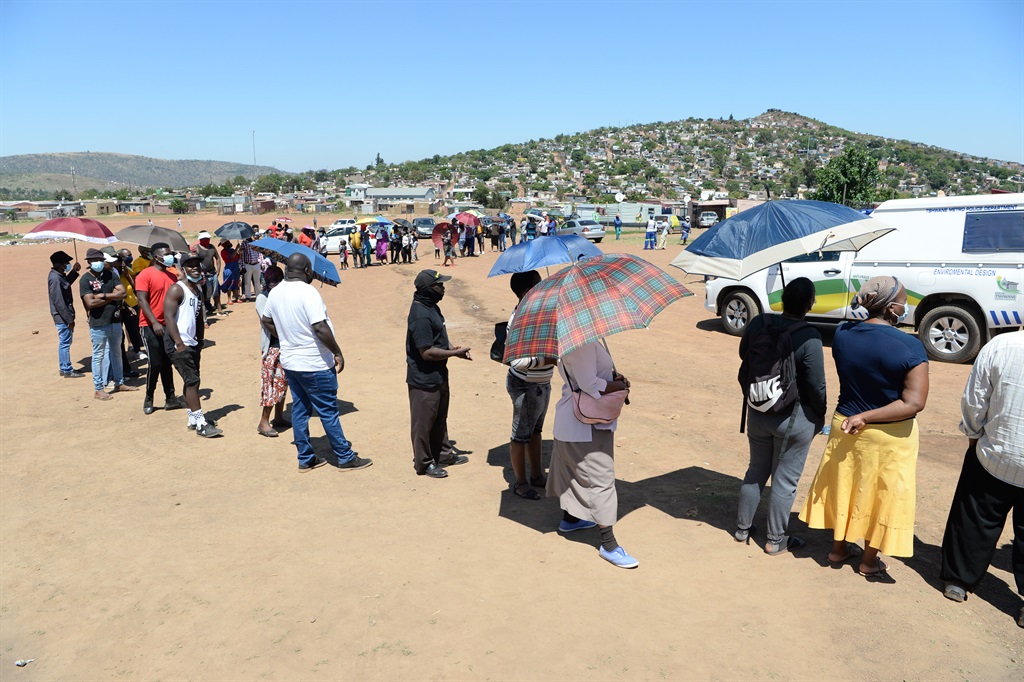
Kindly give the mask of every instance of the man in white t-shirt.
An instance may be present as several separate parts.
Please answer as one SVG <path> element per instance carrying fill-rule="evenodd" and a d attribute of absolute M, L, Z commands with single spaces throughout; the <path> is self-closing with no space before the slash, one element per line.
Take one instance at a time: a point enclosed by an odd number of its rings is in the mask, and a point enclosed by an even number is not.
<path fill-rule="evenodd" d="M 344 358 L 335 338 L 326 307 L 319 293 L 311 284 L 313 273 L 309 260 L 297 252 L 285 260 L 285 280 L 271 290 L 262 319 L 263 326 L 271 336 L 279 339 L 281 364 L 293 395 L 292 423 L 300 473 L 322 466 L 326 461 L 316 455 L 310 442 L 308 422 L 314 411 L 319 417 L 338 461 L 337 467 L 343 471 L 361 469 L 372 465 L 372 460 L 360 458 L 343 434 L 337 402 L 337 374 L 344 370 Z"/>
<path fill-rule="evenodd" d="M 651 250 L 655 249 L 656 236 L 657 232 L 657 224 L 652 214 L 648 219 L 646 225 L 644 250 Z"/>

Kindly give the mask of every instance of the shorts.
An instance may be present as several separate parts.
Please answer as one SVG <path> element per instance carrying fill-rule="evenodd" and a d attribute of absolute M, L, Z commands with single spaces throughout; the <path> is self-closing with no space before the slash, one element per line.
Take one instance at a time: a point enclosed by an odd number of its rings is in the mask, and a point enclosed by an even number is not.
<path fill-rule="evenodd" d="M 543 425 L 550 398 L 551 386 L 549 382 L 541 383 L 531 383 L 507 373 L 506 388 L 512 400 L 513 408 L 513 415 L 511 441 L 519 443 L 528 443 L 534 435 L 542 432 Z"/>
<path fill-rule="evenodd" d="M 185 387 L 197 386 L 200 382 L 200 368 L 201 348 L 198 346 L 188 346 L 184 351 L 176 352 L 172 344 L 168 352 L 169 357 L 172 364 L 181 377 Z"/>

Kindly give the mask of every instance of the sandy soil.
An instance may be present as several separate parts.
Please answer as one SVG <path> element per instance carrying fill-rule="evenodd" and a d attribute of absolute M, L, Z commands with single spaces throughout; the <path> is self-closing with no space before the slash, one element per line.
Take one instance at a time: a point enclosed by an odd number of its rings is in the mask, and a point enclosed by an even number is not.
<path fill-rule="evenodd" d="M 507 490 L 510 409 L 502 367 L 486 359 L 493 322 L 505 320 L 514 301 L 505 277 L 486 279 L 494 254 L 459 261 L 443 307 L 453 342 L 474 346 L 474 362 L 451 361 L 451 434 L 472 459 L 438 482 L 413 475 L 403 360 L 404 326 L 414 273 L 435 264 L 431 249 L 416 265 L 344 272 L 340 287 L 322 289 L 348 362 L 340 383 L 344 428 L 360 453 L 376 461 L 369 470 L 342 474 L 328 466 L 300 476 L 290 440 L 258 437 L 258 323 L 251 305 L 240 305 L 208 331 L 213 344 L 204 354 L 205 408 L 218 419 L 227 436 L 210 442 L 186 432 L 183 412 L 142 414 L 140 392 L 94 402 L 90 379 L 64 380 L 57 376 L 56 335 L 46 307 L 45 272 L 53 244 L 0 248 L 0 415 L 0 679 L 825 679 L 1021 679 L 1024 638 L 1011 619 L 1020 604 L 1012 589 L 1008 528 L 981 591 L 961 606 L 943 599 L 937 577 L 940 539 L 966 443 L 957 430 L 959 397 L 970 367 L 933 364 L 930 402 L 921 417 L 917 543 L 913 559 L 888 561 L 896 586 L 869 585 L 849 567 L 831 571 L 825 562 L 831 534 L 791 526 L 809 541 L 805 552 L 775 558 L 731 540 L 738 487 L 746 466 L 746 440 L 738 431 L 737 343 L 702 309 L 703 285 L 673 269 L 697 295 L 669 307 L 649 330 L 612 337 L 609 346 L 634 389 L 616 436 L 620 507 L 617 537 L 642 563 L 635 572 L 616 569 L 598 558 L 596 533 L 556 534 L 557 503 L 520 501 Z M 825 444 L 820 436 L 813 447 L 796 505 L 801 505 Z M 88 371 L 89 336 L 81 320 L 72 357 Z M 639 237 L 602 243 L 603 250 L 642 253 Z M 217 227 L 223 218 L 187 216 L 186 230 Z M 678 247 L 644 256 L 665 268 Z M 834 369 L 828 359 L 830 399 L 838 394 Z M 312 422 L 319 449 L 328 449 L 318 422 Z M 114 230 L 137 219 L 110 219 Z M 36 659 L 19 671 L 15 659 Z"/>

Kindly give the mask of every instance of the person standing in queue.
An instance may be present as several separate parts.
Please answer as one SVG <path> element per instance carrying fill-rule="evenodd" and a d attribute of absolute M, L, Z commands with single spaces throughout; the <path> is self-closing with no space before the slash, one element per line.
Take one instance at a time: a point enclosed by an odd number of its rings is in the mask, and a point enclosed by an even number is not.
<path fill-rule="evenodd" d="M 208 315 L 220 316 L 221 306 L 219 280 L 222 268 L 222 261 L 217 249 L 211 242 L 212 238 L 209 232 L 203 231 L 198 234 L 198 241 L 192 248 L 193 252 L 200 257 L 202 264 L 202 272 L 205 278 L 202 288 L 202 299 Z"/>
<path fill-rule="evenodd" d="M 186 405 L 180 397 L 176 396 L 173 375 L 173 367 L 164 346 L 165 327 L 164 302 L 167 293 L 177 280 L 176 271 L 172 272 L 176 258 L 167 243 L 159 242 L 151 247 L 151 266 L 142 270 L 136 278 L 135 287 L 141 313 L 139 322 L 141 334 L 148 358 L 148 367 L 143 408 L 144 414 L 149 415 L 154 412 L 153 400 L 158 378 L 162 386 L 165 397 L 164 410 L 184 409 Z"/>
<path fill-rule="evenodd" d="M 466 463 L 468 458 L 451 451 L 447 436 L 447 420 L 450 398 L 447 361 L 450 356 L 472 361 L 469 347 L 450 346 L 444 319 L 438 306 L 445 293 L 444 283 L 453 279 L 430 269 L 419 272 L 414 281 L 415 291 L 409 313 L 406 341 L 407 379 L 411 419 L 411 435 L 415 473 L 433 478 L 445 478 L 449 474 L 444 467 Z"/>
<path fill-rule="evenodd" d="M 198 436 L 208 438 L 219 436 L 223 433 L 213 420 L 204 415 L 199 398 L 200 374 L 200 364 L 205 328 L 203 316 L 202 290 L 201 283 L 203 279 L 202 259 L 197 253 L 189 252 L 181 255 L 180 264 L 184 277 L 169 288 L 164 300 L 164 313 L 167 323 L 163 337 L 164 348 L 171 362 L 182 378 L 184 386 L 184 400 L 187 410 L 187 429 L 195 431 Z"/>
<path fill-rule="evenodd" d="M 139 389 L 123 384 L 123 367 L 120 349 L 122 332 L 120 309 L 127 292 L 112 268 L 112 264 L 118 262 L 117 258 L 91 247 L 85 256 L 91 270 L 79 279 L 79 289 L 83 304 L 89 315 L 90 336 L 92 343 L 92 370 L 95 394 L 94 399 L 108 401 L 112 397 L 104 391 L 106 381 L 104 364 L 109 360 L 110 378 L 115 384 L 113 392 L 134 391 Z"/>
<path fill-rule="evenodd" d="M 59 345 L 58 350 L 59 371 L 62 378 L 82 378 L 84 374 L 75 370 L 72 364 L 70 353 L 75 325 L 75 315 L 71 285 L 78 279 L 81 268 L 80 263 L 71 264 L 73 257 L 63 251 L 57 251 L 50 256 L 51 268 L 48 275 L 48 293 L 50 313 L 58 332 Z"/>

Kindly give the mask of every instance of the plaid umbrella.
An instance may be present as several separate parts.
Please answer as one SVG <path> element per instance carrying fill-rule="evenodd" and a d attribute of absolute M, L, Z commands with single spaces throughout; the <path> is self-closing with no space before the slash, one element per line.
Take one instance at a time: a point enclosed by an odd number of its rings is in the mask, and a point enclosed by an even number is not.
<path fill-rule="evenodd" d="M 589 343 L 629 329 L 647 328 L 655 316 L 671 303 L 692 293 L 663 271 L 643 259 L 628 254 L 608 254 L 601 257 L 576 262 L 535 286 L 520 303 L 507 335 L 504 361 L 531 356 L 559 357 Z"/>

